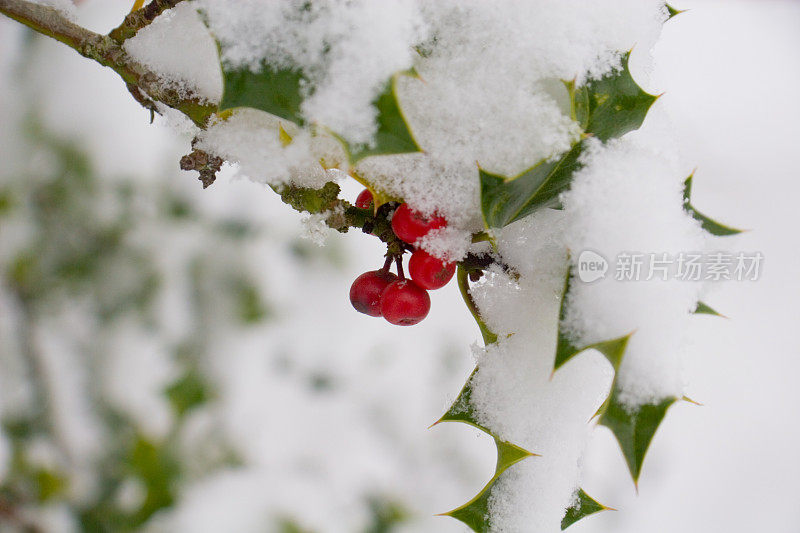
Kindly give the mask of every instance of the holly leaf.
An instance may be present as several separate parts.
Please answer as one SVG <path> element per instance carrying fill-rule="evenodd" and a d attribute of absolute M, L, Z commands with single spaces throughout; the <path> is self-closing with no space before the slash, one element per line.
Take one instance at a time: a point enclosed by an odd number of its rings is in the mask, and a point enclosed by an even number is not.
<path fill-rule="evenodd" d="M 691 203 L 691 194 L 693 178 L 693 173 L 684 181 L 684 190 L 683 194 L 684 202 L 684 209 L 694 218 L 700 222 L 704 230 L 716 236 L 728 236 L 737 234 L 743 231 L 719 223 L 697 211 Z"/>
<path fill-rule="evenodd" d="M 646 93 L 634 80 L 629 69 L 630 51 L 621 56 L 621 68 L 613 71 L 596 80 L 591 80 L 577 88 L 574 81 L 565 83 L 570 96 L 573 119 L 577 121 L 586 134 L 590 134 L 604 142 L 610 139 L 619 137 L 640 127 L 652 105 L 659 97 Z"/>
<path fill-rule="evenodd" d="M 693 313 L 696 314 L 706 314 L 721 317 L 726 317 L 703 302 L 698 302 L 696 307 Z"/>
<path fill-rule="evenodd" d="M 601 504 L 588 495 L 583 489 L 579 489 L 574 502 L 566 511 L 566 513 L 561 523 L 561 530 L 563 531 L 576 522 L 586 517 L 595 513 L 612 509 Z"/>
<path fill-rule="evenodd" d="M 502 439 L 478 422 L 475 410 L 471 402 L 472 386 L 472 378 L 479 369 L 475 368 L 456 399 L 448 410 L 434 425 L 446 421 L 466 423 L 492 436 L 497 448 L 497 463 L 494 475 L 479 493 L 467 503 L 451 511 L 442 514 L 442 516 L 450 516 L 462 521 L 476 532 L 488 532 L 491 524 L 491 517 L 489 511 L 489 504 L 493 489 L 500 476 L 510 467 L 528 457 L 537 455 L 509 442 Z"/>
<path fill-rule="evenodd" d="M 508 468 L 530 456 L 534 455 L 524 449 L 495 437 L 495 442 L 497 449 L 497 463 L 494 475 L 480 492 L 471 500 L 465 504 L 441 515 L 449 516 L 460 520 L 476 532 L 483 533 L 490 531 L 491 527 L 491 516 L 489 506 L 493 491 L 499 478 Z"/>
<path fill-rule="evenodd" d="M 219 106 L 219 111 L 241 107 L 247 107 L 262 110 L 302 126 L 304 122 L 300 110 L 304 97 L 303 89 L 306 83 L 304 76 L 300 70 L 287 68 L 277 69 L 264 63 L 260 70 L 253 70 L 247 67 L 232 68 L 222 64 L 224 88 L 222 100 Z"/>
<path fill-rule="evenodd" d="M 668 4 L 665 5 L 668 13 L 668 20 L 670 20 L 676 16 L 680 14 L 685 12 L 687 10 L 679 10 Z"/>
<path fill-rule="evenodd" d="M 619 401 L 619 391 L 615 386 L 603 407 L 599 422 L 611 430 L 619 444 L 624 456 L 634 483 L 638 485 L 638 480 L 645 456 L 653 438 L 668 409 L 676 402 L 677 398 L 672 397 L 666 398 L 657 403 L 641 405 L 634 407 L 625 405 Z"/>
<path fill-rule="evenodd" d="M 477 366 L 470 375 L 462 389 L 446 413 L 436 422 L 433 425 L 443 422 L 463 422 L 489 434 L 492 434 L 489 430 L 479 423 L 473 406 L 471 402 L 472 386 L 472 380 L 478 370 Z"/>
<path fill-rule="evenodd" d="M 512 177 L 498 175 L 479 169 L 481 192 L 481 205 L 485 228 L 502 227 L 522 218 L 542 207 L 556 207 L 559 194 L 568 189 L 573 175 L 581 166 L 578 160 L 582 149 L 582 143 L 576 143 L 569 151 L 556 161 L 543 160 L 519 175 Z"/>
<path fill-rule="evenodd" d="M 553 373 L 577 355 L 587 350 L 594 349 L 603 354 L 612 366 L 615 372 L 618 370 L 623 358 L 625 350 L 632 333 L 613 339 L 592 344 L 582 347 L 575 346 L 562 329 L 561 325 L 564 321 L 566 313 L 566 305 L 567 295 L 570 289 L 571 273 L 568 269 L 562 294 L 559 318 L 559 326 L 557 336 L 557 342 Z"/>
<path fill-rule="evenodd" d="M 502 227 L 522 218 L 543 207 L 558 207 L 558 196 L 569 188 L 574 173 L 581 168 L 579 158 L 584 145 L 580 142 L 574 144 L 570 150 L 555 161 L 543 160 L 517 176 L 509 177 L 498 175 L 479 169 L 481 189 L 481 206 L 485 228 Z M 570 97 L 572 118 L 578 122 L 585 134 L 593 136 L 604 142 L 612 138 L 616 138 L 640 127 L 656 97 L 645 92 L 634 82 L 628 67 L 630 53 L 625 53 L 621 59 L 622 67 L 596 80 L 591 80 L 581 86 L 576 86 L 575 81 L 565 82 Z"/>
<path fill-rule="evenodd" d="M 301 110 L 304 99 L 311 89 L 305 76 L 300 68 L 278 68 L 265 63 L 258 68 L 222 66 L 224 88 L 222 100 L 219 107 L 219 112 L 240 107 L 247 107 L 262 110 L 301 126 L 306 125 Z M 405 119 L 396 94 L 397 77 L 401 75 L 418 76 L 413 69 L 392 76 L 386 83 L 384 89 L 371 104 L 377 109 L 376 120 L 378 127 L 372 144 L 352 144 L 336 132 L 330 132 L 345 145 L 351 165 L 368 156 L 417 152 L 421 150 L 416 142 Z"/>
<path fill-rule="evenodd" d="M 339 136 L 346 148 L 351 164 L 355 164 L 368 156 L 410 153 L 421 151 L 411 132 L 401 108 L 396 93 L 397 78 L 402 75 L 417 76 L 413 70 L 396 74 L 387 82 L 383 90 L 373 103 L 378 112 L 376 119 L 378 127 L 374 137 L 374 143 L 370 145 L 357 145 L 349 143 Z"/>

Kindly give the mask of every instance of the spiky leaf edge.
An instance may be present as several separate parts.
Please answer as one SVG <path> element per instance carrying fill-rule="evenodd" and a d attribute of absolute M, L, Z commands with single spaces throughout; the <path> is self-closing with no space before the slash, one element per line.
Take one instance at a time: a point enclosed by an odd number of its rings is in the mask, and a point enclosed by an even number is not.
<path fill-rule="evenodd" d="M 741 230 L 721 224 L 697 211 L 691 203 L 691 195 L 694 173 L 688 176 L 684 182 L 683 198 L 684 200 L 684 208 L 692 217 L 700 222 L 703 229 L 715 236 L 729 236 L 741 233 Z"/>
<path fill-rule="evenodd" d="M 580 348 L 575 347 L 562 329 L 561 325 L 564 319 L 566 302 L 570 286 L 571 270 L 568 269 L 562 294 L 556 352 L 553 373 L 576 356 L 590 349 L 595 349 L 604 355 L 614 370 L 614 377 L 609 394 L 594 416 L 598 418 L 598 423 L 609 428 L 616 438 L 628 466 L 632 479 L 637 486 L 643 462 L 647 451 L 657 430 L 667 411 L 678 399 L 673 397 L 664 398 L 657 403 L 632 407 L 620 401 L 621 393 L 617 383 L 618 372 L 623 360 L 627 344 L 633 333 L 618 338 L 596 343 Z"/>

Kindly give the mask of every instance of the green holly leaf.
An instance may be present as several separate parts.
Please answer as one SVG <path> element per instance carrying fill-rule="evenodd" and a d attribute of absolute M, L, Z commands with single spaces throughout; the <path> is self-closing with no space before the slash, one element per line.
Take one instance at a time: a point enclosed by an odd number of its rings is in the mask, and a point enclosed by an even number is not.
<path fill-rule="evenodd" d="M 570 288 L 571 273 L 568 269 L 562 294 L 559 318 L 559 327 L 557 335 L 557 342 L 553 373 L 566 363 L 579 354 L 590 349 L 595 349 L 602 353 L 613 367 L 615 372 L 619 369 L 626 348 L 632 333 L 621 337 L 588 345 L 583 347 L 576 347 L 563 331 L 560 325 L 564 321 L 566 313 L 566 298 Z"/>
<path fill-rule="evenodd" d="M 441 515 L 457 518 L 477 532 L 489 532 L 491 518 L 489 511 L 489 503 L 492 491 L 499 477 L 509 468 L 525 458 L 536 455 L 516 445 L 502 439 L 478 422 L 474 408 L 471 402 L 472 386 L 472 379 L 478 369 L 476 368 L 472 373 L 456 399 L 448 410 L 434 425 L 445 421 L 466 423 L 492 436 L 497 448 L 497 463 L 494 475 L 484 487 L 472 500 L 457 508 Z"/>
<path fill-rule="evenodd" d="M 264 64 L 260 70 L 252 70 L 247 67 L 230 68 L 224 64 L 222 65 L 224 88 L 222 100 L 219 106 L 219 111 L 243 107 L 255 108 L 272 114 L 300 125 L 304 124 L 300 109 L 304 96 L 303 90 L 306 83 L 305 77 L 299 69 L 276 69 L 268 65 Z"/>
<path fill-rule="evenodd" d="M 583 489 L 579 489 L 575 501 L 566 511 L 566 513 L 561 523 L 561 530 L 563 531 L 576 522 L 586 517 L 595 513 L 612 509 L 601 504 L 589 496 Z"/>
<path fill-rule="evenodd" d="M 693 313 L 696 314 L 706 314 L 721 317 L 726 317 L 714 309 L 703 302 L 698 302 L 696 307 Z"/>
<path fill-rule="evenodd" d="M 621 57 L 621 68 L 610 73 L 596 80 L 591 80 L 577 88 L 574 81 L 565 83 L 570 96 L 573 119 L 577 121 L 585 133 L 592 135 L 604 142 L 610 139 L 619 137 L 640 127 L 652 105 L 658 97 L 647 93 L 636 84 L 629 70 L 630 51 Z"/>
<path fill-rule="evenodd" d="M 619 391 L 615 386 L 603 407 L 599 422 L 611 430 L 619 444 L 629 468 L 634 483 L 638 485 L 638 480 L 646 453 L 654 436 L 668 409 L 676 402 L 677 398 L 671 397 L 664 399 L 657 403 L 632 407 L 622 404 L 619 400 Z"/>
<path fill-rule="evenodd" d="M 719 223 L 697 211 L 691 203 L 691 194 L 693 178 L 693 173 L 684 181 L 684 190 L 683 194 L 684 200 L 684 208 L 692 217 L 701 222 L 703 229 L 716 236 L 728 236 L 737 234 L 743 231 Z"/>
<path fill-rule="evenodd" d="M 674 17 L 680 14 L 685 12 L 687 10 L 679 10 L 668 4 L 666 4 L 666 8 L 668 13 L 668 20 L 670 20 Z"/>
<path fill-rule="evenodd" d="M 489 173 L 479 168 L 481 191 L 481 205 L 485 228 L 502 227 L 522 218 L 543 207 L 557 206 L 558 195 L 569 188 L 573 174 L 581 167 L 578 159 L 582 150 L 582 143 L 576 143 L 569 151 L 556 161 L 543 160 L 521 174 L 513 177 L 506 177 Z"/>
<path fill-rule="evenodd" d="M 497 449 L 497 463 L 494 475 L 481 491 L 470 501 L 459 507 L 441 515 L 454 517 L 463 522 L 475 532 L 482 533 L 490 531 L 491 527 L 491 517 L 489 506 L 493 491 L 499 478 L 508 468 L 530 456 L 535 455 L 510 443 L 494 438 Z"/>
<path fill-rule="evenodd" d="M 305 97 L 310 90 L 307 78 L 299 68 L 277 68 L 264 63 L 259 70 L 254 70 L 247 67 L 230 67 L 223 64 L 222 69 L 224 86 L 223 97 L 219 107 L 219 112 L 241 107 L 247 107 L 262 110 L 301 126 L 306 124 L 301 112 L 301 107 Z M 414 138 L 404 116 L 396 94 L 397 78 L 402 75 L 419 77 L 413 69 L 393 75 L 387 82 L 383 90 L 373 103 L 377 111 L 376 119 L 378 127 L 372 145 L 359 145 L 350 143 L 336 132 L 330 132 L 344 144 L 352 165 L 371 155 L 381 155 L 419 152 L 420 148 Z"/>
<path fill-rule="evenodd" d="M 376 119 L 378 126 L 373 145 L 354 145 L 339 137 L 345 145 L 351 164 L 355 164 L 362 159 L 371 156 L 410 153 L 422 151 L 411 132 L 399 103 L 396 92 L 397 78 L 402 75 L 417 77 L 416 72 L 412 70 L 394 75 L 387 83 L 381 93 L 373 103 L 378 112 Z"/>
<path fill-rule="evenodd" d="M 478 369 L 476 367 L 470 375 L 466 383 L 451 406 L 445 414 L 436 422 L 433 425 L 443 422 L 462 422 L 477 428 L 487 433 L 491 434 L 491 432 L 477 421 L 477 417 L 473 406 L 471 402 L 472 384 L 472 380 Z"/>

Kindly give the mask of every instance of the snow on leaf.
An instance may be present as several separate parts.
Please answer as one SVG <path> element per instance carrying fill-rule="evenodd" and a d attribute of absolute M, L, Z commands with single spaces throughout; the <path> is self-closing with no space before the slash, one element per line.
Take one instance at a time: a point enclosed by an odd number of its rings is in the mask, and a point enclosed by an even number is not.
<path fill-rule="evenodd" d="M 612 366 L 615 372 L 619 369 L 628 342 L 632 333 L 613 339 L 596 343 L 582 347 L 576 347 L 569 339 L 559 326 L 553 373 L 570 360 L 579 354 L 587 350 L 594 349 L 602 353 Z M 568 269 L 562 294 L 559 320 L 559 324 L 563 323 L 566 311 L 566 298 L 569 291 L 570 285 L 571 274 Z"/>
<path fill-rule="evenodd" d="M 569 188 L 573 174 L 582 167 L 578 159 L 584 146 L 579 141 L 558 160 L 552 161 L 545 160 L 541 161 L 518 176 L 508 177 L 492 174 L 480 168 L 481 206 L 485 227 L 502 227 L 522 218 L 542 207 L 557 207 L 558 196 Z M 604 142 L 639 128 L 657 97 L 646 93 L 635 83 L 628 68 L 629 53 L 622 55 L 622 67 L 596 80 L 591 80 L 578 87 L 573 80 L 565 83 L 570 96 L 572 118 L 578 122 L 585 134 L 593 136 Z"/>
<path fill-rule="evenodd" d="M 561 523 L 561 531 L 566 529 L 576 522 L 595 513 L 612 509 L 601 504 L 588 495 L 583 489 L 579 489 L 574 503 L 566 511 L 566 513 Z"/>
<path fill-rule="evenodd" d="M 607 401 L 601 409 L 599 423 L 609 428 L 613 433 L 619 444 L 629 468 L 634 483 L 638 485 L 638 480 L 646 453 L 653 438 L 668 409 L 678 400 L 673 397 L 665 398 L 657 403 L 647 404 L 634 407 L 623 404 L 619 400 L 619 390 L 614 387 Z"/>
<path fill-rule="evenodd" d="M 577 88 L 574 81 L 564 82 L 570 95 L 573 117 L 579 124 L 586 134 L 590 134 L 604 142 L 610 139 L 619 137 L 640 127 L 652 105 L 658 97 L 645 93 L 634 80 L 628 68 L 630 52 L 623 54 L 621 68 L 610 73 L 596 80 L 591 80 Z"/>
<path fill-rule="evenodd" d="M 704 230 L 716 236 L 728 236 L 737 234 L 743 231 L 719 223 L 697 211 L 691 203 L 691 193 L 693 178 L 693 173 L 684 181 L 684 209 L 694 218 L 700 222 Z"/>
<path fill-rule="evenodd" d="M 351 164 L 355 164 L 361 159 L 375 155 L 401 154 L 421 151 L 411 132 L 401 109 L 396 93 L 396 81 L 398 76 L 403 75 L 416 76 L 414 70 L 402 73 L 395 74 L 387 83 L 384 89 L 373 103 L 378 112 L 376 119 L 378 127 L 374 137 L 375 142 L 372 146 L 354 145 L 343 141 L 348 152 Z"/>
<path fill-rule="evenodd" d="M 303 73 L 296 69 L 275 69 L 268 65 L 264 65 L 261 70 L 256 72 L 247 67 L 229 68 L 223 64 L 223 76 L 224 86 L 223 97 L 219 107 L 220 111 L 241 107 L 248 107 L 262 110 L 300 125 L 304 123 L 300 110 L 303 99 L 302 91 L 304 80 Z"/>
<path fill-rule="evenodd" d="M 518 176 L 510 177 L 494 175 L 479 168 L 481 191 L 481 206 L 485 228 L 502 227 L 522 218 L 542 207 L 555 206 L 560 193 L 568 189 L 574 172 L 580 168 L 578 159 L 582 149 L 582 143 L 577 143 L 557 161 L 541 161 Z"/>
<path fill-rule="evenodd" d="M 262 110 L 301 126 L 306 125 L 301 110 L 307 88 L 307 80 L 300 69 L 290 68 L 277 69 L 265 64 L 257 71 L 245 67 L 230 68 L 223 64 L 224 92 L 218 111 L 223 111 L 240 107 L 247 107 Z M 393 75 L 384 88 L 372 104 L 377 110 L 377 128 L 372 145 L 355 145 L 348 142 L 338 132 L 330 132 L 345 145 L 351 165 L 368 156 L 407 153 L 420 151 L 406 121 L 396 95 L 396 80 L 399 75 L 416 76 L 414 70 Z"/>
<path fill-rule="evenodd" d="M 494 475 L 480 492 L 471 500 L 465 504 L 451 511 L 441 514 L 461 520 L 474 531 L 480 533 L 488 532 L 491 528 L 491 516 L 489 508 L 493 490 L 497 481 L 504 472 L 510 467 L 528 457 L 534 455 L 520 447 L 494 437 L 497 448 L 497 463 Z"/>
<path fill-rule="evenodd" d="M 497 480 L 510 467 L 528 457 L 537 455 L 509 442 L 503 440 L 477 421 L 474 408 L 471 403 L 472 379 L 478 369 L 476 368 L 472 373 L 456 399 L 450 408 L 434 425 L 445 421 L 461 422 L 472 426 L 492 436 L 497 448 L 497 463 L 494 475 L 479 493 L 471 500 L 465 504 L 451 511 L 441 514 L 461 520 L 476 532 L 487 532 L 490 528 L 491 517 L 489 511 L 489 505 L 491 494 Z"/>
<path fill-rule="evenodd" d="M 480 424 L 477 420 L 474 408 L 471 403 L 472 383 L 472 378 L 478 371 L 477 366 L 470 375 L 466 383 L 449 409 L 434 425 L 443 422 L 462 422 L 477 428 L 487 433 L 491 434 L 489 430 Z"/>

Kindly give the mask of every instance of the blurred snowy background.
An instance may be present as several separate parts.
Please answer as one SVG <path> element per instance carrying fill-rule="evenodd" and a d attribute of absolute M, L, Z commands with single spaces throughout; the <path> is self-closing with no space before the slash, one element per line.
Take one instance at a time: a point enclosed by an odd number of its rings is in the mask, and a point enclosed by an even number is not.
<path fill-rule="evenodd" d="M 350 282 L 362 271 L 377 268 L 382 250 L 375 241 L 358 233 L 328 235 L 323 248 L 304 238 L 302 219 L 265 186 L 223 177 L 205 192 L 191 175 L 175 169 L 189 142 L 161 123 L 147 125 L 148 114 L 132 100 L 116 76 L 51 40 L 35 37 L 3 18 L 0 28 L 0 531 L 307 532 L 463 532 L 456 520 L 432 516 L 467 501 L 489 477 L 495 458 L 490 438 L 461 424 L 427 427 L 443 413 L 473 367 L 469 346 L 479 334 L 453 286 L 433 294 L 432 316 L 415 328 L 399 329 L 354 313 L 347 298 Z M 646 89 L 661 93 L 686 158 L 697 163 L 693 203 L 719 220 L 753 230 L 738 237 L 733 247 L 766 255 L 760 281 L 722 284 L 705 300 L 731 319 L 697 316 L 686 377 L 690 396 L 705 406 L 679 405 L 672 409 L 651 447 L 637 496 L 616 443 L 606 429 L 597 429 L 584 462 L 584 489 L 618 511 L 592 516 L 570 529 L 577 532 L 797 532 L 800 527 L 799 390 L 800 348 L 794 328 L 798 319 L 800 254 L 793 231 L 798 222 L 795 154 L 800 120 L 800 2 L 684 0 L 678 7 L 691 10 L 666 25 Z M 79 11 L 80 23 L 107 32 L 130 6 L 128 0 L 86 0 Z"/>

